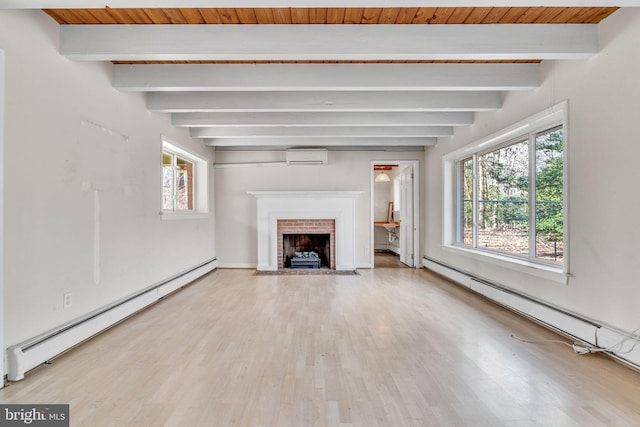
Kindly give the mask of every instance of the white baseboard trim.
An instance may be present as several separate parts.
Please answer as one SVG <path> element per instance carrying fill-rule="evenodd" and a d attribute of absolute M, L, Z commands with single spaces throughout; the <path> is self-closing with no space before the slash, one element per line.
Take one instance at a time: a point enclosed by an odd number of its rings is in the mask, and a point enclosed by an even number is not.
<path fill-rule="evenodd" d="M 241 263 L 221 263 L 218 268 L 227 269 L 257 269 L 257 265 L 255 264 Z"/>
<path fill-rule="evenodd" d="M 471 273 L 430 258 L 424 257 L 422 261 L 423 266 L 473 291 L 482 295 L 499 304 L 547 326 L 563 335 L 570 337 L 589 345 L 602 348 L 609 348 L 627 338 L 628 334 L 594 320 L 586 318 L 580 315 L 523 294 L 507 287 L 476 276 Z M 606 353 L 635 369 L 640 369 L 640 344 L 632 351 L 628 353 L 623 353 L 631 348 L 633 344 L 630 339 L 625 345 Z"/>
<path fill-rule="evenodd" d="M 26 372 L 106 329 L 182 287 L 218 267 L 218 261 L 214 258 L 147 288 L 58 327 L 16 345 L 10 346 L 6 351 L 7 369 L 7 380 L 16 381 L 23 379 Z"/>

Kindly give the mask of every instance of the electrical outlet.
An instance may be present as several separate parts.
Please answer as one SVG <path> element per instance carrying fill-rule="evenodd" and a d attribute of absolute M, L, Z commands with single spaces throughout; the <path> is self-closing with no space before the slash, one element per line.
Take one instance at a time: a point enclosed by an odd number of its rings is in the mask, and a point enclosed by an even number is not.
<path fill-rule="evenodd" d="M 70 308 L 72 304 L 72 293 L 70 292 L 63 294 L 63 308 L 66 309 L 66 308 Z"/>

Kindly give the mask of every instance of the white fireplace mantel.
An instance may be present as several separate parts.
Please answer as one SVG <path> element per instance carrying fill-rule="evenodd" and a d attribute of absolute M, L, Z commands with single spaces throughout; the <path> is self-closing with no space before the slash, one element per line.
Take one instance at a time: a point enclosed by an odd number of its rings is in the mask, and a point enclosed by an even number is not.
<path fill-rule="evenodd" d="M 247 193 L 257 198 L 257 221 L 258 261 L 257 270 L 262 271 L 274 271 L 278 270 L 277 249 L 277 221 L 281 219 L 334 219 L 336 231 L 336 270 L 351 271 L 356 270 L 355 253 L 355 200 L 364 191 L 251 191 Z"/>

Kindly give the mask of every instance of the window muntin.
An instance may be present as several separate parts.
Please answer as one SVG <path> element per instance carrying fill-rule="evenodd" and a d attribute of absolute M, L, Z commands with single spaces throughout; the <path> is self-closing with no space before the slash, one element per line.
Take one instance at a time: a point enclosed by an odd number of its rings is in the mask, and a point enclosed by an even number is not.
<path fill-rule="evenodd" d="M 456 162 L 457 191 L 455 243 L 472 248 L 497 252 L 538 262 L 555 264 L 563 262 L 564 215 L 563 184 L 564 163 L 563 154 L 563 129 L 561 125 L 535 133 L 531 133 L 512 139 L 508 143 L 488 148 Z"/>

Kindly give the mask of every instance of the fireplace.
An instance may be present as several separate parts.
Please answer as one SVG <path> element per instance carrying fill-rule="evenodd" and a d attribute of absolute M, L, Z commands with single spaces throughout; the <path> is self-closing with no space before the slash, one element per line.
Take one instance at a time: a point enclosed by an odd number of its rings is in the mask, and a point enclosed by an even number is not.
<path fill-rule="evenodd" d="M 285 234 L 330 234 L 330 242 L 328 267 L 340 271 L 352 271 L 356 269 L 355 254 L 356 231 L 355 214 L 356 199 L 363 191 L 251 191 L 247 193 L 257 198 L 257 271 L 276 271 L 284 267 L 283 242 L 279 228 L 287 221 L 291 224 L 302 222 L 310 229 L 301 231 L 289 230 Z M 326 225 L 330 230 L 323 229 Z"/>
<path fill-rule="evenodd" d="M 278 269 L 287 268 L 316 268 L 316 263 L 313 259 L 315 253 L 319 261 L 317 269 L 321 267 L 335 269 L 335 219 L 279 219 L 277 223 L 278 247 Z"/>

